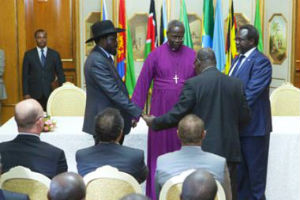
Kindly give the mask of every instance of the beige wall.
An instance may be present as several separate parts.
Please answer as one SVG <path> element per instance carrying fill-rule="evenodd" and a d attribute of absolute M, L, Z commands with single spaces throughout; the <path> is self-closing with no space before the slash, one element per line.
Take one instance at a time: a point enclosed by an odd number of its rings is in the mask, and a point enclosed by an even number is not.
<path fill-rule="evenodd" d="M 293 5 L 295 0 L 284 1 L 284 3 L 280 0 L 261 0 L 262 9 L 262 17 L 264 41 L 264 52 L 268 57 L 268 33 L 269 35 L 268 26 L 268 22 L 274 13 L 282 13 L 288 21 L 288 27 L 287 31 L 288 39 L 288 56 L 281 65 L 273 64 L 273 78 L 271 86 L 272 88 L 277 87 L 285 81 L 290 81 L 291 74 L 291 70 L 293 63 L 292 58 L 293 48 L 292 44 L 293 24 Z M 234 5 L 235 13 L 242 13 L 253 25 L 255 14 L 255 0 L 248 1 L 242 0 L 234 0 Z M 128 20 L 136 13 L 149 13 L 150 0 L 127 0 L 126 3 L 127 11 L 126 9 Z M 81 28 L 84 28 L 84 20 L 90 12 L 96 11 L 100 11 L 100 0 L 87 0 L 85 1 L 81 0 L 81 7 L 80 11 L 81 15 L 80 24 L 81 22 Z M 198 15 L 202 20 L 202 12 L 203 0 L 185 0 L 188 13 L 192 13 Z M 181 0 L 166 0 L 169 7 L 169 20 L 174 19 L 179 19 L 180 5 Z M 109 18 L 116 21 L 118 17 L 118 4 L 119 0 L 106 0 L 109 14 L 110 12 Z M 160 9 L 162 0 L 156 0 L 157 28 L 160 24 Z M 229 5 L 229 0 L 222 1 L 223 9 L 223 18 L 226 19 L 228 15 Z M 84 43 L 85 33 L 84 29 L 81 29 L 81 57 L 84 58 Z M 136 74 L 137 77 L 142 67 L 143 61 L 135 61 Z M 81 59 L 82 69 L 85 59 Z M 81 82 L 84 83 L 83 77 Z"/>

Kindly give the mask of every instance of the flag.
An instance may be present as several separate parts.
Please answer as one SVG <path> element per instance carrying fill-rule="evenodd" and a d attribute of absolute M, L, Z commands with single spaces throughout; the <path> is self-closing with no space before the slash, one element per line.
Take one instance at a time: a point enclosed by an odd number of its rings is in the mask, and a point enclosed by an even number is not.
<path fill-rule="evenodd" d="M 161 10 L 161 15 L 160 32 L 160 45 L 166 42 L 167 42 L 167 17 L 166 6 L 166 2 L 167 1 L 163 0 Z"/>
<path fill-rule="evenodd" d="M 221 0 L 217 0 L 216 5 L 215 18 L 214 29 L 213 38 L 213 42 L 212 49 L 214 50 L 216 57 L 217 64 L 217 68 L 222 72 L 224 70 L 225 66 L 225 54 L 224 35 L 223 15 L 222 12 L 222 2 Z"/>
<path fill-rule="evenodd" d="M 213 40 L 214 26 L 214 15 L 213 0 L 204 0 L 203 3 L 203 11 L 202 30 L 202 47 L 212 47 Z"/>
<path fill-rule="evenodd" d="M 157 46 L 157 37 L 156 22 L 155 5 L 155 4 L 154 0 L 151 0 L 149 13 L 148 18 L 147 32 L 146 43 L 144 53 L 144 58 L 146 59 L 150 52 L 156 48 Z"/>
<path fill-rule="evenodd" d="M 131 36 L 130 27 L 128 23 L 127 24 L 126 32 L 127 34 L 127 42 L 126 47 L 127 45 L 126 58 L 126 71 L 125 80 L 125 84 L 127 88 L 129 95 L 132 96 L 136 82 L 135 74 L 134 63 L 132 47 L 132 40 Z"/>
<path fill-rule="evenodd" d="M 180 12 L 180 21 L 182 21 L 184 25 L 185 29 L 184 39 L 183 44 L 191 48 L 193 48 L 193 44 L 190 30 L 188 17 L 187 14 L 185 0 L 182 0 Z"/>
<path fill-rule="evenodd" d="M 101 15 L 101 22 L 103 20 L 107 20 L 107 13 L 105 0 L 101 0 L 101 12 L 102 10 Z"/>
<path fill-rule="evenodd" d="M 228 28 L 226 44 L 226 62 L 224 74 L 228 74 L 230 69 L 232 60 L 234 59 L 237 54 L 236 44 L 235 40 L 236 30 L 236 23 L 235 19 L 234 12 L 233 0 L 229 0 L 229 9 L 228 24 Z"/>
<path fill-rule="evenodd" d="M 261 23 L 260 6 L 260 1 L 258 0 L 256 0 L 256 9 L 255 16 L 254 25 L 257 30 L 259 34 L 259 36 L 258 47 L 257 47 L 260 52 L 263 52 L 263 39 Z"/>
<path fill-rule="evenodd" d="M 118 34 L 118 44 L 117 63 L 117 70 L 119 74 L 123 81 L 125 81 L 126 68 L 125 64 L 126 54 L 126 32 L 122 32 Z M 125 3 L 125 0 L 120 0 L 119 7 L 119 22 L 118 27 L 122 29 L 125 29 L 126 25 Z"/>

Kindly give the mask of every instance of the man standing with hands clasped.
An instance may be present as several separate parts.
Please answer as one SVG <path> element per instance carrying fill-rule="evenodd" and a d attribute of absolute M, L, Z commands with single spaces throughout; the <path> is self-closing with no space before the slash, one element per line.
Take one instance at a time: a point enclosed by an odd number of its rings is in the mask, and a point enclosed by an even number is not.
<path fill-rule="evenodd" d="M 269 87 L 272 77 L 272 67 L 268 58 L 258 51 L 257 46 L 259 38 L 259 34 L 253 25 L 245 25 L 240 27 L 240 29 L 236 37 L 236 42 L 237 48 L 240 54 L 234 61 L 229 74 L 230 76 L 238 78 L 243 82 L 246 98 L 251 111 L 251 120 L 247 126 L 240 131 L 240 138 L 242 157 L 242 162 L 238 169 L 238 200 L 265 200 L 265 193 L 268 156 L 270 133 L 272 129 L 271 118 L 271 113 L 269 97 Z"/>
<path fill-rule="evenodd" d="M 63 71 L 62 64 L 60 56 L 58 52 L 52 49 L 47 47 L 47 32 L 42 29 L 38 29 L 34 34 L 37 46 L 37 47 L 27 51 L 24 56 L 23 63 L 23 93 L 24 99 L 33 98 L 37 100 L 42 106 L 44 111 L 46 110 L 47 102 L 50 95 L 52 91 L 52 86 L 51 84 L 55 81 L 57 76 L 59 85 L 62 85 L 65 81 L 65 77 Z"/>

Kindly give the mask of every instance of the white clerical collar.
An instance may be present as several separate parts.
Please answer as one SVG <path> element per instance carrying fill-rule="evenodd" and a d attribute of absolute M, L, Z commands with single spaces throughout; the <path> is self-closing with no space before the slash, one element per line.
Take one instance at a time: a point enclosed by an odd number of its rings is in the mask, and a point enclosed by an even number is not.
<path fill-rule="evenodd" d="M 19 132 L 19 135 L 26 135 L 31 136 L 35 136 L 39 138 L 40 136 L 36 134 L 32 133 L 23 132 Z"/>

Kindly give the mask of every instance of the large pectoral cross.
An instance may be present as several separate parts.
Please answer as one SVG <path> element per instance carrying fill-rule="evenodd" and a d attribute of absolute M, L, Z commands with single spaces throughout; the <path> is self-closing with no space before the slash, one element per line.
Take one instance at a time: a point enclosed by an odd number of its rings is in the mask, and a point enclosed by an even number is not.
<path fill-rule="evenodd" d="M 176 73 L 174 77 L 173 80 L 174 78 L 176 85 L 178 82 L 179 78 Z"/>

